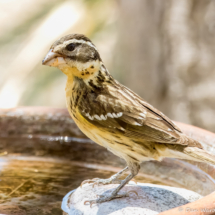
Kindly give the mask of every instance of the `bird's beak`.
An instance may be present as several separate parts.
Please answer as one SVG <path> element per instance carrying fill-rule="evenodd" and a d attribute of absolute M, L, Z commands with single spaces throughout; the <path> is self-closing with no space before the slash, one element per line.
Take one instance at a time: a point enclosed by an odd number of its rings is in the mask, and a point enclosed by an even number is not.
<path fill-rule="evenodd" d="M 54 52 L 53 49 L 50 49 L 50 50 L 45 57 L 42 62 L 43 65 L 46 65 L 56 67 L 60 64 L 64 64 L 66 63 L 64 59 L 61 55 Z"/>

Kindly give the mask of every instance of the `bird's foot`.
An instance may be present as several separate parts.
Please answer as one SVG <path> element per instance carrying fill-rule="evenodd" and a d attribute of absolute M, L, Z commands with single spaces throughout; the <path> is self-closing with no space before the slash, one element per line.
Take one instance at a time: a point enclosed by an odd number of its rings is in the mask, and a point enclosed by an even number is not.
<path fill-rule="evenodd" d="M 107 179 L 101 179 L 97 178 L 86 180 L 81 183 L 81 188 L 84 184 L 89 183 L 93 183 L 93 187 L 96 185 L 100 185 L 100 184 L 104 185 L 111 184 L 120 184 L 122 180 L 120 180 L 114 177 L 111 177 Z"/>
<path fill-rule="evenodd" d="M 85 206 L 88 202 L 91 208 L 93 204 L 101 203 L 113 200 L 113 199 L 125 197 L 129 197 L 130 192 L 131 193 L 135 193 L 138 197 L 138 193 L 135 191 L 129 191 L 129 192 L 121 194 L 118 194 L 114 192 L 110 193 L 112 194 L 102 195 L 96 195 L 100 198 L 93 200 L 88 200 L 84 202 L 84 204 Z"/>
<path fill-rule="evenodd" d="M 122 175 L 122 174 L 128 170 L 128 167 L 125 167 L 124 169 L 114 175 L 107 179 L 102 179 L 96 178 L 88 180 L 83 181 L 81 184 L 81 186 L 87 183 L 93 183 L 93 188 L 95 185 L 104 184 L 102 185 L 111 184 L 121 184 L 122 180 L 117 179 Z"/>

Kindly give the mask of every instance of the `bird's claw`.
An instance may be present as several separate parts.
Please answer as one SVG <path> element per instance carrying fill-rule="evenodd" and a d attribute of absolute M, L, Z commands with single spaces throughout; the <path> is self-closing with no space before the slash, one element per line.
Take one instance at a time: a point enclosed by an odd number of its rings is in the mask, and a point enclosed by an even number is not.
<path fill-rule="evenodd" d="M 95 180 L 99 180 L 99 178 L 93 178 L 92 180 L 97 181 Z"/>
<path fill-rule="evenodd" d="M 96 200 L 88 200 L 84 202 L 84 206 L 85 205 L 88 203 L 90 203 L 90 208 L 92 208 L 92 205 L 95 204 L 96 204 Z"/>
<path fill-rule="evenodd" d="M 83 185 L 87 183 L 95 183 L 98 179 L 99 181 L 99 178 L 96 178 L 92 179 L 85 180 L 81 183 L 80 187 L 82 188 Z"/>
<path fill-rule="evenodd" d="M 103 183 L 102 182 L 98 180 L 94 182 L 92 186 L 94 189 L 95 184 L 96 185 L 100 186 L 98 185 Z"/>
<path fill-rule="evenodd" d="M 92 187 L 94 188 L 96 185 L 104 184 L 102 185 L 111 184 L 120 184 L 121 182 L 121 180 L 113 179 L 111 178 L 107 179 L 103 179 L 96 178 L 92 179 L 89 179 L 82 182 L 80 186 L 81 188 L 84 184 L 89 183 L 93 183 Z"/>
<path fill-rule="evenodd" d="M 95 204 L 109 201 L 113 199 L 125 197 L 129 197 L 129 194 L 132 193 L 136 194 L 137 197 L 138 195 L 138 193 L 137 192 L 132 190 L 133 191 L 126 192 L 128 193 L 118 194 L 111 194 L 110 196 L 100 195 L 96 195 L 97 199 L 95 200 L 88 200 L 84 202 L 84 206 L 85 205 L 88 203 L 90 203 L 90 207 L 92 207 L 93 204 Z"/>

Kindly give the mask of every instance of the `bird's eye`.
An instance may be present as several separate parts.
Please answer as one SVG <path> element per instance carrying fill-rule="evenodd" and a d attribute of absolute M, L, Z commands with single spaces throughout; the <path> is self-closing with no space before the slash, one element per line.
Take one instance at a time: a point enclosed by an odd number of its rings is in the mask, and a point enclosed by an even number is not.
<path fill-rule="evenodd" d="M 71 43 L 66 46 L 66 50 L 71 51 L 73 51 L 75 48 L 76 47 L 74 43 Z"/>

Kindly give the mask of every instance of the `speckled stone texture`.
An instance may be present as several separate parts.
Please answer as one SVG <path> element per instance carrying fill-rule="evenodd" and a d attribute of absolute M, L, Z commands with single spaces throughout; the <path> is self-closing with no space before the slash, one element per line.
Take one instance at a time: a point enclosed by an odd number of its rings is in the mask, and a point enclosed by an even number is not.
<path fill-rule="evenodd" d="M 143 183 L 139 183 L 135 184 L 131 182 L 123 188 L 121 192 L 136 191 L 138 194 L 138 196 L 131 192 L 129 197 L 117 199 L 107 202 L 99 204 L 93 204 L 91 209 L 90 204 L 84 205 L 84 201 L 96 199 L 96 195 L 100 195 L 102 194 L 109 193 L 118 185 L 104 185 L 92 187 L 92 184 L 86 184 L 81 189 L 80 187 L 73 192 L 72 191 L 65 196 L 62 203 L 63 214 L 66 215 L 118 215 L 155 215 L 166 210 L 186 204 L 197 200 L 201 198 L 202 196 L 192 191 L 180 188 L 165 186 Z"/>

